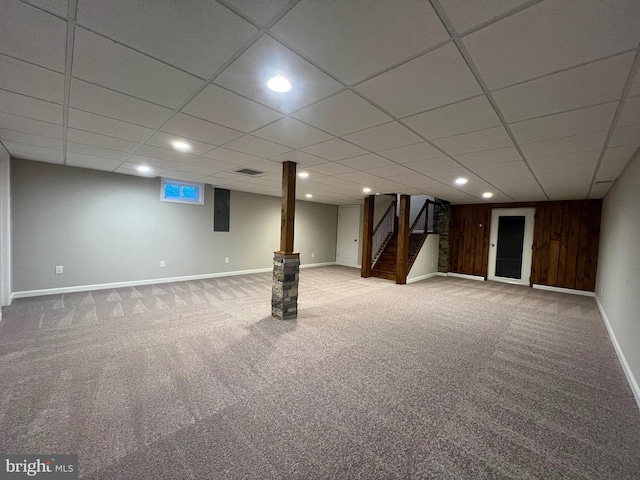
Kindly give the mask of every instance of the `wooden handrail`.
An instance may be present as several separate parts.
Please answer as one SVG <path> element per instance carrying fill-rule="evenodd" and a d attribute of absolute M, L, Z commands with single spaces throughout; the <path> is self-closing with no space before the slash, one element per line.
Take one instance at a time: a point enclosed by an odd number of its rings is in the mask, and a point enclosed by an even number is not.
<path fill-rule="evenodd" d="M 373 230 L 373 234 L 375 235 L 376 231 L 377 231 L 387 215 L 392 208 L 395 208 L 396 202 L 396 200 L 393 200 L 393 201 L 382 216 Z"/>
<path fill-rule="evenodd" d="M 425 209 L 428 208 L 429 203 L 435 203 L 428 199 L 426 199 L 425 202 L 413 223 L 409 231 L 410 235 L 412 233 L 415 228 L 417 224 Z M 427 228 L 427 223 L 425 220 L 425 231 Z"/>

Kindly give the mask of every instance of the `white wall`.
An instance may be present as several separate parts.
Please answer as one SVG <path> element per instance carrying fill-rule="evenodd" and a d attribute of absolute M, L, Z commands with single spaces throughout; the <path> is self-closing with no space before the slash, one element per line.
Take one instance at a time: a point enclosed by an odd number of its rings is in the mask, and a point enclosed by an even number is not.
<path fill-rule="evenodd" d="M 407 283 L 411 283 L 425 279 L 436 275 L 438 266 L 439 242 L 439 234 L 429 234 L 426 239 L 407 277 Z"/>
<path fill-rule="evenodd" d="M 611 336 L 640 407 L 640 389 L 637 385 L 640 381 L 640 190 L 640 154 L 636 154 L 604 198 L 601 227 L 596 285 L 596 295 Z"/>
<path fill-rule="evenodd" d="M 231 191 L 230 232 L 213 232 L 213 187 L 206 186 L 204 206 L 160 202 L 160 178 L 146 178 L 12 159 L 13 241 L 13 287 L 15 292 L 126 282 L 130 282 L 271 268 L 274 251 L 279 249 L 281 198 Z M 297 201 L 296 205 L 295 250 L 301 252 L 301 264 L 335 262 L 337 218 L 337 206 Z M 64 275 L 55 275 L 55 265 L 64 266 Z M 158 267 L 161 260 L 166 261 L 166 268 Z"/>
<path fill-rule="evenodd" d="M 11 281 L 11 220 L 10 157 L 8 151 L 0 144 L 0 306 L 10 305 L 12 288 Z M 0 319 L 2 318 L 2 313 L 0 307 Z"/>

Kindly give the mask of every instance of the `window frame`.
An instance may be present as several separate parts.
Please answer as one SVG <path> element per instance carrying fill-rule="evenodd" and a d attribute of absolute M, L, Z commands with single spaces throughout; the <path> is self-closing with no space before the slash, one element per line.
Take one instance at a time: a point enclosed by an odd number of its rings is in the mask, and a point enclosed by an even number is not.
<path fill-rule="evenodd" d="M 165 177 L 161 177 L 160 200 L 164 202 L 185 204 L 192 205 L 204 205 L 204 193 L 205 187 L 204 183 L 194 182 L 181 180 Z M 165 185 L 170 184 L 178 185 L 180 189 L 180 193 L 182 194 L 182 187 L 192 187 L 196 188 L 197 194 L 196 199 L 189 199 L 181 196 L 176 198 L 169 198 L 165 197 Z"/>

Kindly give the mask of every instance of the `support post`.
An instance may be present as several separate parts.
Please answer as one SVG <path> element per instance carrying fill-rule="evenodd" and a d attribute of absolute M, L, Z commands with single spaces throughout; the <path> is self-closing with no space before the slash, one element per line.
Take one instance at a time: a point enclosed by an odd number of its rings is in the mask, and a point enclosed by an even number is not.
<path fill-rule="evenodd" d="M 295 199 L 296 185 L 296 163 L 288 161 L 283 163 L 282 182 L 281 224 L 280 249 L 274 253 L 273 283 L 272 290 L 272 316 L 281 320 L 297 319 L 297 306 L 299 275 L 299 253 L 293 253 L 294 242 Z"/>
<path fill-rule="evenodd" d="M 366 278 L 371 277 L 372 249 L 373 232 L 374 208 L 375 196 L 371 195 L 365 198 L 364 205 L 363 232 L 362 256 L 361 269 L 361 277 Z"/>
<path fill-rule="evenodd" d="M 409 237 L 410 233 L 410 227 L 409 223 L 410 219 L 410 195 L 400 195 L 400 201 L 398 227 L 397 251 L 396 274 L 396 284 L 406 284 L 406 279 L 408 272 Z"/>

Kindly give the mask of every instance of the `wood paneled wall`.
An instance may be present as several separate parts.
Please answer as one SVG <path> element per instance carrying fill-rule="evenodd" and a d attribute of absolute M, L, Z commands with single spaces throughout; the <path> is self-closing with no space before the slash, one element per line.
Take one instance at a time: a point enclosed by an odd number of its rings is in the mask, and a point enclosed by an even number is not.
<path fill-rule="evenodd" d="M 578 201 L 565 201 L 505 204 L 456 205 L 452 207 L 450 226 L 450 238 L 449 271 L 486 277 L 488 270 L 488 258 L 491 212 L 492 208 L 536 207 L 534 234 L 532 268 L 530 283 L 591 291 L 595 290 L 601 212 L 602 200 L 580 200 Z"/>

